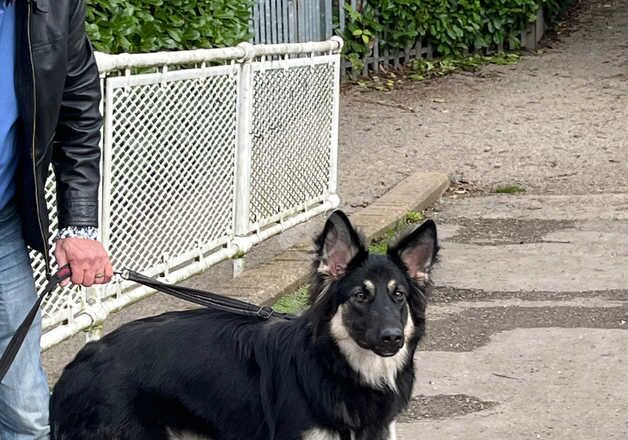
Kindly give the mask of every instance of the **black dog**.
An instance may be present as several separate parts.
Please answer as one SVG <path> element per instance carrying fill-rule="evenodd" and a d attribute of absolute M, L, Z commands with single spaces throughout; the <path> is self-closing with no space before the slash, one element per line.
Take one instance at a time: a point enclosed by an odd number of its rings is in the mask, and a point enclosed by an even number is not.
<path fill-rule="evenodd" d="M 436 226 L 429 220 L 389 247 L 387 255 L 370 255 L 362 240 L 341 211 L 331 215 L 316 242 L 317 250 L 311 293 L 311 307 L 295 319 L 273 319 L 266 321 L 205 309 L 169 313 L 127 324 L 99 341 L 88 344 L 67 367 L 56 386 L 51 401 L 52 440 L 105 439 L 152 440 L 186 438 L 208 438 L 218 440 L 272 439 L 285 440 L 387 440 L 395 438 L 394 421 L 410 400 L 414 379 L 413 355 L 424 330 L 428 274 L 437 251 Z"/>

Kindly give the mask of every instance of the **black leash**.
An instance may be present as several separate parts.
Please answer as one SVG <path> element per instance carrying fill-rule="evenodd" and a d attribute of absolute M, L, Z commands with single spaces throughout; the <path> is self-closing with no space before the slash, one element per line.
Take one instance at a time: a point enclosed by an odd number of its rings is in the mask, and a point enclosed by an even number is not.
<path fill-rule="evenodd" d="M 24 320 L 20 325 L 8 345 L 0 360 L 0 381 L 1 383 L 14 360 L 27 335 L 41 305 L 44 299 L 63 281 L 67 279 L 71 276 L 70 266 L 64 266 L 50 278 L 44 289 Z"/>
<path fill-rule="evenodd" d="M 240 315 L 247 316 L 256 317 L 263 320 L 267 320 L 274 317 L 289 319 L 294 315 L 279 313 L 275 312 L 271 307 L 256 305 L 218 294 L 206 291 L 175 285 L 164 283 L 131 270 L 126 269 L 118 273 L 122 278 L 151 288 L 183 300 L 190 302 L 209 308 L 229 312 Z"/>
<path fill-rule="evenodd" d="M 206 291 L 168 284 L 127 269 L 122 272 L 117 272 L 122 278 L 148 287 L 186 301 L 191 302 L 209 308 L 228 312 L 239 315 L 254 317 L 264 320 L 273 318 L 292 319 L 294 315 L 275 312 L 271 307 L 259 306 L 232 298 Z M 66 265 L 51 277 L 44 289 L 24 320 L 20 325 L 8 345 L 0 360 L 0 381 L 1 383 L 14 360 L 27 335 L 39 309 L 44 299 L 63 281 L 71 276 L 70 266 Z"/>

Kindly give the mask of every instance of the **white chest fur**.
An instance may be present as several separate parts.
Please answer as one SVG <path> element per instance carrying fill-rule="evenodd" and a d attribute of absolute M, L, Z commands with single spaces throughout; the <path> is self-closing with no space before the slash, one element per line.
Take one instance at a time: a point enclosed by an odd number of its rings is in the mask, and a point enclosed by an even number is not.
<path fill-rule="evenodd" d="M 317 428 L 313 428 L 305 432 L 302 437 L 303 440 L 340 440 L 340 436 L 339 434 L 322 429 Z"/>

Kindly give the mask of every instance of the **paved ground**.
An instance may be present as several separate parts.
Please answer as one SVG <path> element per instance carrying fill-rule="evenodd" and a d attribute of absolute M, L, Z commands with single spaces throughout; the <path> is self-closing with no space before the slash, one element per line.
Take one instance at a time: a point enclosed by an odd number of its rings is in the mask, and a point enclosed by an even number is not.
<path fill-rule="evenodd" d="M 415 170 L 442 171 L 489 191 L 496 184 L 518 183 L 528 191 L 524 196 L 498 196 L 480 193 L 473 197 L 446 198 L 434 213 L 443 237 L 442 259 L 435 273 L 437 287 L 430 309 L 429 334 L 418 357 L 418 381 L 411 410 L 399 422 L 400 439 L 534 439 L 538 438 L 603 440 L 628 438 L 628 92 L 628 0 L 586 0 L 556 40 L 550 40 L 543 54 L 526 56 L 518 65 L 485 68 L 480 75 L 456 75 L 436 81 L 408 84 L 388 94 L 344 90 L 341 129 L 340 191 L 349 212 L 372 201 Z M 319 226 L 316 220 L 258 247 L 248 261 L 254 265 L 312 234 Z M 161 296 L 143 302 L 114 317 L 108 329 L 128 320 L 181 305 Z M 52 382 L 83 342 L 77 337 L 44 354 Z M 228 278 L 230 266 L 223 264 L 190 282 L 211 287 Z"/>
<path fill-rule="evenodd" d="M 421 437 L 435 439 L 628 439 L 628 201 L 628 194 L 568 196 L 497 195 L 445 200 L 433 214 L 440 226 L 442 245 L 441 261 L 435 270 L 436 290 L 429 309 L 428 335 L 417 358 L 417 385 L 411 410 L 399 422 L 400 438 L 408 440 Z"/>

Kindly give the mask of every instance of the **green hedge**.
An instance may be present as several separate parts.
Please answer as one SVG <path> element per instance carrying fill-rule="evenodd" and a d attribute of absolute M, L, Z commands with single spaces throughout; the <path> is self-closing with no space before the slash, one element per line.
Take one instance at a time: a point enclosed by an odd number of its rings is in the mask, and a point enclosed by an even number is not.
<path fill-rule="evenodd" d="M 96 49 L 109 53 L 132 52 L 149 52 L 161 50 L 190 49 L 231 46 L 249 39 L 249 24 L 252 0 L 87 0 L 87 31 Z"/>
<path fill-rule="evenodd" d="M 445 56 L 458 55 L 467 50 L 480 49 L 504 42 L 516 47 L 518 33 L 534 20 L 539 7 L 545 7 L 548 18 L 555 18 L 570 0 L 371 0 L 368 6 L 360 11 L 347 10 L 351 17 L 345 36 L 347 58 L 357 61 L 369 52 L 376 35 L 382 42 L 381 49 L 404 49 L 421 39 L 429 38 L 439 54 Z M 249 39 L 249 23 L 253 0 L 88 0 L 87 30 L 97 50 L 111 53 L 204 48 L 231 46 Z"/>
<path fill-rule="evenodd" d="M 512 47 L 518 47 L 518 39 L 520 32 L 533 22 L 540 7 L 546 7 L 551 17 L 555 17 L 557 13 L 569 0 L 380 0 L 371 2 L 359 12 L 345 7 L 351 18 L 344 36 L 346 43 L 345 53 L 350 60 L 358 61 L 370 52 L 375 36 L 380 40 L 380 49 L 397 50 L 412 46 L 419 40 L 429 38 L 439 55 L 446 56 L 455 56 L 467 51 L 483 49 L 504 43 Z"/>

